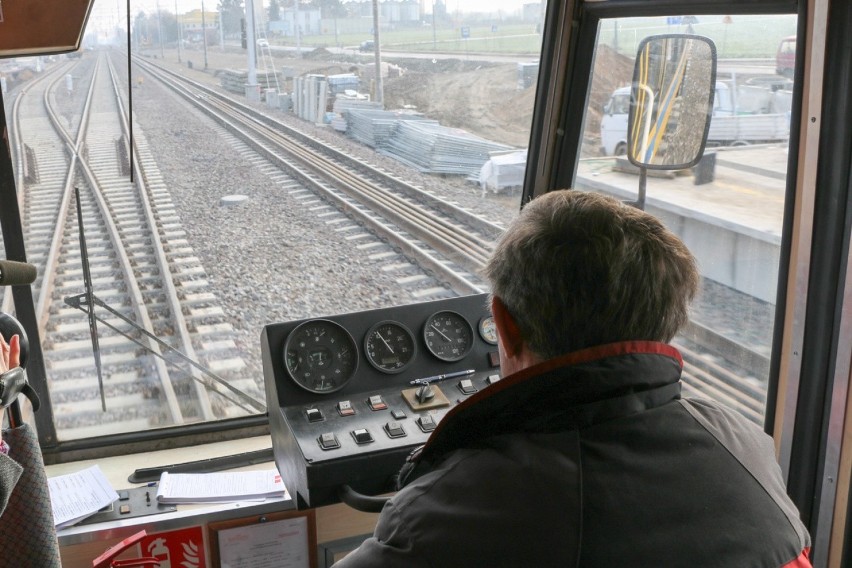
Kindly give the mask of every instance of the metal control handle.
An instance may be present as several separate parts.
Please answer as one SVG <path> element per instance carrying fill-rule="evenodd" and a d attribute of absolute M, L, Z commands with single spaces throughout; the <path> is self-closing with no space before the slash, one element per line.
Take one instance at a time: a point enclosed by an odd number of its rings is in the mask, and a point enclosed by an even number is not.
<path fill-rule="evenodd" d="M 374 513 L 379 513 L 387 502 L 389 501 L 390 497 L 380 497 L 368 496 L 357 492 L 348 485 L 342 485 L 338 490 L 338 495 L 340 501 L 361 512 Z"/>

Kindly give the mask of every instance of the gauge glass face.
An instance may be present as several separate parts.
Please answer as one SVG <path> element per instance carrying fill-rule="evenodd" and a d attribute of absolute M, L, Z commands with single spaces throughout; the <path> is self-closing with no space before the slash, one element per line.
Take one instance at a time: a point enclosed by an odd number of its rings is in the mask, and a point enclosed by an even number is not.
<path fill-rule="evenodd" d="M 321 394 L 334 392 L 343 388 L 354 375 L 357 368 L 358 358 L 357 346 L 350 333 L 338 324 L 327 320 L 310 320 L 299 325 L 288 335 L 284 348 L 285 368 L 296 384 L 308 391 Z"/>
<path fill-rule="evenodd" d="M 416 354 L 416 345 L 413 334 L 403 324 L 392 321 L 383 321 L 373 326 L 368 332 L 365 338 L 365 354 L 368 361 L 378 370 L 385 373 L 399 373 L 408 367 L 413 361 Z"/>
<path fill-rule="evenodd" d="M 473 345 L 473 331 L 471 325 L 464 317 L 457 313 L 449 311 L 443 311 L 432 315 L 428 318 L 424 327 L 424 341 L 429 352 L 439 359 L 445 361 L 456 361 L 466 357 Z"/>
<path fill-rule="evenodd" d="M 497 345 L 498 341 L 496 327 L 492 316 L 488 316 L 481 319 L 479 323 L 479 333 L 483 340 L 492 345 Z"/>

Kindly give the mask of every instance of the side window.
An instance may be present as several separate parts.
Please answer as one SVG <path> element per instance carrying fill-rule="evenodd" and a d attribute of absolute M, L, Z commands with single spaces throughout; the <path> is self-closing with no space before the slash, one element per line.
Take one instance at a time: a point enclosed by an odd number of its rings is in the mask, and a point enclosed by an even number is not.
<path fill-rule="evenodd" d="M 627 114 L 629 111 L 629 105 L 630 99 L 629 95 L 620 95 L 613 97 L 613 114 Z"/>
<path fill-rule="evenodd" d="M 582 156 L 574 184 L 576 188 L 604 192 L 625 200 L 635 200 L 640 179 L 632 168 L 624 168 L 616 157 L 625 150 L 627 119 L 618 121 L 597 112 L 604 100 L 617 100 L 618 91 L 631 83 L 637 44 L 646 36 L 676 32 L 696 33 L 713 39 L 718 53 L 717 88 L 704 158 L 693 169 L 648 176 L 646 210 L 660 217 L 690 247 L 697 259 L 702 276 L 701 290 L 693 306 L 690 324 L 675 341 L 685 359 L 684 382 L 686 395 L 694 394 L 719 400 L 762 425 L 764 415 L 773 331 L 784 204 L 792 82 L 776 72 L 774 61 L 781 40 L 796 33 L 795 16 L 741 16 L 731 19 L 710 15 L 694 18 L 687 24 L 678 17 L 605 20 L 600 23 L 588 109 L 585 117 Z"/>

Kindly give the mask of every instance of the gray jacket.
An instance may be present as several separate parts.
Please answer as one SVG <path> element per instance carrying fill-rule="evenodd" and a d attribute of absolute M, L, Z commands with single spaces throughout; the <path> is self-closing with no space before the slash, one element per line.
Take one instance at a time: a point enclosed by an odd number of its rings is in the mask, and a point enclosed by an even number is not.
<path fill-rule="evenodd" d="M 457 566 L 518 567 L 536 566 L 629 567 L 764 566 L 776 568 L 798 560 L 806 567 L 809 537 L 792 502 L 787 497 L 771 439 L 741 415 L 707 401 L 680 399 L 681 356 L 672 346 L 651 342 L 628 342 L 588 349 L 551 361 L 506 378 L 475 395 L 449 412 L 424 448 L 413 456 L 401 474 L 404 486 L 382 510 L 373 536 L 336 565 L 342 568 L 374 566 L 443 568 Z"/>

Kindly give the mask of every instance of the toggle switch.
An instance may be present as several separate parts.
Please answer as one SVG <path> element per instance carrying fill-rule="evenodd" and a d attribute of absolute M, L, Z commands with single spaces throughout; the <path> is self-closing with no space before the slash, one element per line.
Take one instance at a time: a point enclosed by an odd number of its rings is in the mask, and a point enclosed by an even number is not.
<path fill-rule="evenodd" d="M 348 400 L 344 401 L 340 401 L 337 405 L 338 413 L 342 416 L 350 416 L 356 413 L 355 409 L 351 406 L 351 402 Z"/>
<path fill-rule="evenodd" d="M 317 408 L 309 408 L 305 410 L 305 413 L 309 422 L 316 422 L 324 420 L 324 416 L 321 410 Z"/>
<path fill-rule="evenodd" d="M 430 432 L 434 430 L 437 425 L 434 418 L 431 414 L 426 414 L 417 419 L 417 423 L 423 432 Z"/>
<path fill-rule="evenodd" d="M 407 436 L 402 426 L 398 422 L 394 421 L 390 421 L 385 424 L 384 428 L 388 436 L 392 438 L 402 437 Z"/>
<path fill-rule="evenodd" d="M 351 433 L 357 444 L 365 444 L 373 441 L 372 437 L 368 430 L 361 428 L 363 429 L 357 429 L 352 431 Z"/>
<path fill-rule="evenodd" d="M 324 450 L 328 450 L 337 448 L 341 447 L 336 437 L 333 433 L 329 432 L 321 434 L 318 440 L 320 447 Z"/>

